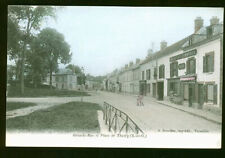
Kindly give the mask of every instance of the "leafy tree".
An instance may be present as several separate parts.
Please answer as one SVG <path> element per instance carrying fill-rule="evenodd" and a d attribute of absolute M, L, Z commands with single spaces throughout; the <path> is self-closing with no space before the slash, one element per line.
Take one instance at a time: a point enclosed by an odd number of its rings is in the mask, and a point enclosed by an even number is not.
<path fill-rule="evenodd" d="M 41 83 L 43 77 L 44 78 L 47 74 L 47 60 L 44 55 L 45 55 L 43 51 L 41 50 L 40 45 L 40 41 L 37 37 L 33 37 L 32 43 L 31 43 L 30 47 L 30 51 L 27 55 L 27 60 L 28 66 L 27 66 L 29 70 L 30 82 L 31 80 L 35 88 L 37 85 Z"/>
<path fill-rule="evenodd" d="M 35 30 L 39 30 L 40 29 L 40 25 L 44 18 L 49 17 L 49 16 L 53 17 L 55 16 L 55 12 L 53 7 L 45 6 L 36 7 L 34 6 L 10 6 L 8 10 L 9 16 L 9 25 L 14 31 L 19 30 L 22 34 L 19 39 L 16 36 L 14 40 L 13 34 L 8 34 L 8 43 L 9 41 L 8 47 L 11 48 L 15 47 L 16 48 L 21 48 L 16 52 L 20 53 L 18 54 L 15 52 L 17 51 L 11 52 L 11 57 L 14 58 L 19 58 L 18 62 L 20 65 L 20 74 L 21 90 L 21 94 L 25 93 L 24 92 L 24 69 L 26 57 L 26 55 L 28 51 L 31 36 Z M 19 47 L 15 46 L 18 42 Z M 15 44 L 14 46 L 14 41 L 18 41 Z"/>
<path fill-rule="evenodd" d="M 35 48 L 40 55 L 37 55 L 37 60 L 40 60 L 40 62 L 35 61 L 37 69 L 41 61 L 44 67 L 45 65 L 50 75 L 50 87 L 52 87 L 52 73 L 57 70 L 58 66 L 58 63 L 61 63 L 66 64 L 70 62 L 71 58 L 70 48 L 69 44 L 65 41 L 63 34 L 62 34 L 58 32 L 54 29 L 50 28 L 45 28 L 38 34 L 36 44 L 37 47 Z"/>
<path fill-rule="evenodd" d="M 73 71 L 77 76 L 77 81 L 79 85 L 85 84 L 86 77 L 83 71 L 83 67 L 80 68 L 79 66 L 71 64 L 67 65 L 66 69 L 67 68 Z"/>

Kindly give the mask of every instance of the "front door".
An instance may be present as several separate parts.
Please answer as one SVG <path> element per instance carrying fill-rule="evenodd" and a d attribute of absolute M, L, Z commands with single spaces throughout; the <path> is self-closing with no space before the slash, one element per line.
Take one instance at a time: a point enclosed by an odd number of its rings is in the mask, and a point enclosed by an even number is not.
<path fill-rule="evenodd" d="M 200 108 L 202 108 L 204 101 L 204 88 L 203 84 L 199 84 L 198 86 L 199 90 L 198 88 L 199 103 Z"/>
<path fill-rule="evenodd" d="M 191 107 L 193 102 L 193 88 L 192 84 L 189 84 L 189 91 L 188 89 L 189 97 L 189 107 Z"/>
<path fill-rule="evenodd" d="M 158 91 L 158 100 L 163 100 L 164 84 L 165 83 L 161 82 L 156 83 L 159 85 L 157 87 L 158 89 L 157 93 Z"/>
<path fill-rule="evenodd" d="M 156 83 L 153 83 L 153 97 L 156 97 Z"/>

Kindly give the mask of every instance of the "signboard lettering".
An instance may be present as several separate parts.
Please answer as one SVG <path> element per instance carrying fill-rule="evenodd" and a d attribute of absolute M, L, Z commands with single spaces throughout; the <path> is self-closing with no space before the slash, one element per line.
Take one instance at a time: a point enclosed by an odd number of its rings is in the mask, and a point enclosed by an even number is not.
<path fill-rule="evenodd" d="M 192 56 L 197 54 L 197 50 L 195 49 L 190 51 L 174 56 L 170 58 L 170 62 L 171 62 L 184 58 L 188 58 L 186 57 Z"/>

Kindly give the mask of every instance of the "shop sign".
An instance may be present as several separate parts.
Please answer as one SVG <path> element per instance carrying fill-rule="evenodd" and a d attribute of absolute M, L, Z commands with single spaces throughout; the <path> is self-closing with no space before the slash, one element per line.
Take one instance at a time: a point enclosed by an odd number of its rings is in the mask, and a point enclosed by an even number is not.
<path fill-rule="evenodd" d="M 185 63 L 182 63 L 178 65 L 179 70 L 185 69 Z"/>
<path fill-rule="evenodd" d="M 188 77 L 180 78 L 180 81 L 192 81 L 196 79 L 195 76 L 191 76 L 193 77 Z"/>
<path fill-rule="evenodd" d="M 190 51 L 174 56 L 170 58 L 170 62 L 171 62 L 181 59 L 189 57 L 197 54 L 197 50 L 195 49 Z"/>

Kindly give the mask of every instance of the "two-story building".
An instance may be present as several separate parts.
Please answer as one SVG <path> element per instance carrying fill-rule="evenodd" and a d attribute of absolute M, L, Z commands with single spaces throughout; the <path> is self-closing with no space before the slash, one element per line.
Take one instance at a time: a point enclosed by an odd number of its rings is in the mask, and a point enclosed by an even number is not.
<path fill-rule="evenodd" d="M 126 65 L 117 76 L 122 86 L 122 91 L 127 93 L 138 92 L 143 95 L 155 97 L 160 100 L 170 100 L 172 96 L 177 104 L 186 104 L 189 106 L 196 106 L 200 108 L 204 106 L 213 106 L 218 107 L 222 105 L 222 84 L 223 60 L 223 24 L 219 23 L 219 19 L 216 17 L 212 17 L 210 21 L 210 26 L 204 27 L 203 24 L 203 20 L 201 17 L 197 17 L 194 22 L 194 33 L 167 47 L 167 42 L 163 41 L 161 43 L 160 50 L 147 56 L 144 60 L 137 65 L 130 66 Z M 135 88 L 139 84 L 139 91 Z M 139 73 L 139 78 L 135 76 Z M 139 81 L 137 85 L 137 80 Z"/>
<path fill-rule="evenodd" d="M 58 89 L 59 89 L 76 90 L 77 88 L 77 76 L 71 71 L 73 70 L 67 69 L 59 69 L 59 71 L 57 72 L 52 74 L 52 86 Z M 50 81 L 50 76 L 48 73 L 47 79 L 48 80 L 46 80 L 49 85 Z"/>

